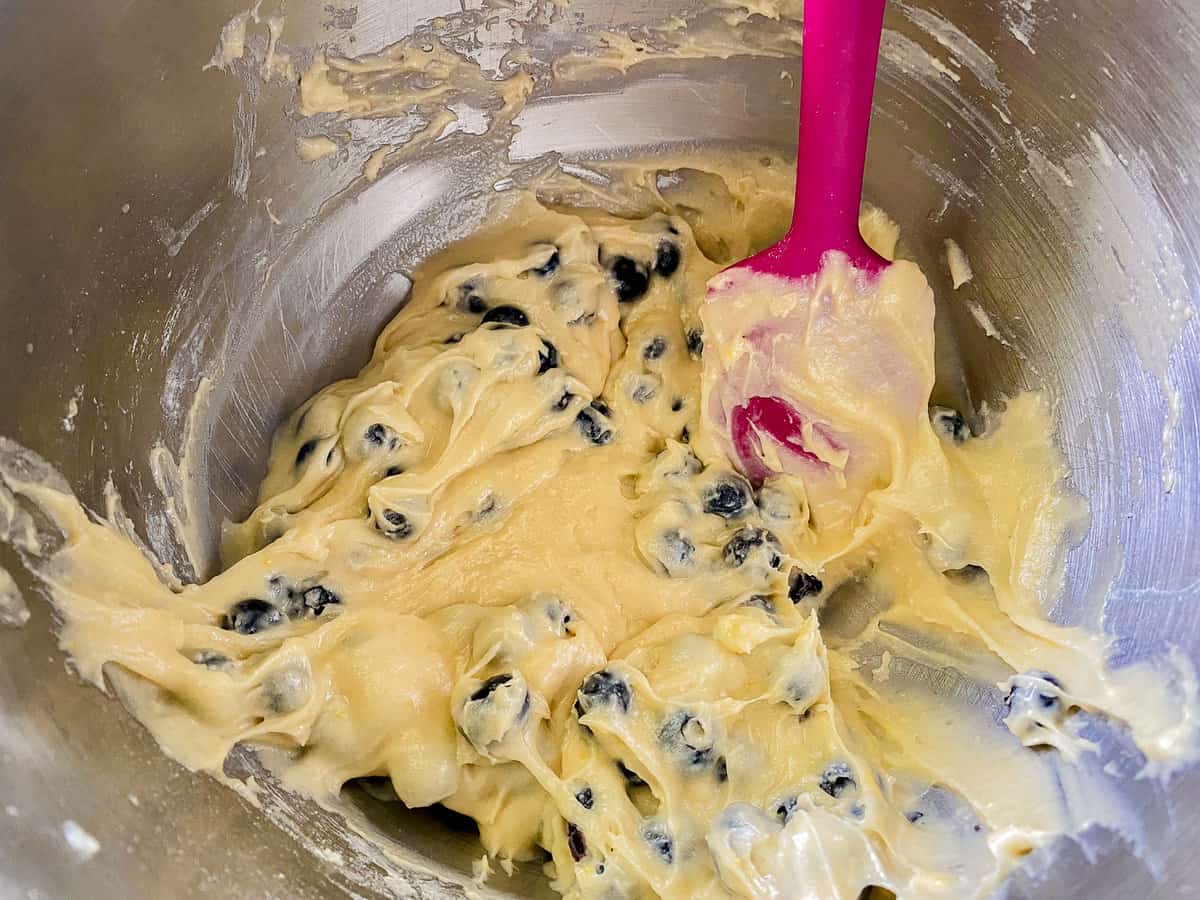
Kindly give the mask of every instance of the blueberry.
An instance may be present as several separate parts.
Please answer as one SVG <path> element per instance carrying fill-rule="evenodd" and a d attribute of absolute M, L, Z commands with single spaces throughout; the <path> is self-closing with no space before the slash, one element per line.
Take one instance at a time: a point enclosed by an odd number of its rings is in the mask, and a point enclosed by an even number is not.
<path fill-rule="evenodd" d="M 608 444 L 613 439 L 614 433 L 607 425 L 595 401 L 591 406 L 587 407 L 580 411 L 576 418 L 576 424 L 581 434 L 591 443 L 597 445 Z"/>
<path fill-rule="evenodd" d="M 780 800 L 774 807 L 773 812 L 776 817 L 781 823 L 786 824 L 793 816 L 798 806 L 798 798 L 795 796 L 789 796 Z"/>
<path fill-rule="evenodd" d="M 695 544 L 686 536 L 677 530 L 669 530 L 662 534 L 659 542 L 660 546 L 659 560 L 667 571 L 667 574 L 672 576 L 691 567 L 694 560 Z"/>
<path fill-rule="evenodd" d="M 643 787 L 647 785 L 646 781 L 626 765 L 623 761 L 617 760 L 615 764 L 618 770 L 630 787 Z"/>
<path fill-rule="evenodd" d="M 802 674 L 798 675 L 782 684 L 781 688 L 784 695 L 783 699 L 792 707 L 802 709 L 801 720 L 807 718 L 816 699 L 817 689 L 810 678 L 806 677 Z"/>
<path fill-rule="evenodd" d="M 834 798 L 839 798 L 844 794 L 857 788 L 857 784 L 849 765 L 843 762 L 837 762 L 829 765 L 821 775 L 819 786 L 825 793 Z"/>
<path fill-rule="evenodd" d="M 972 436 L 970 429 L 961 413 L 955 410 L 943 407 L 933 407 L 930 412 L 931 420 L 935 427 L 956 443 L 962 443 Z"/>
<path fill-rule="evenodd" d="M 672 400 L 671 407 L 670 407 L 672 412 L 677 412 L 681 411 L 684 405 L 684 401 L 682 397 L 677 397 Z"/>
<path fill-rule="evenodd" d="M 726 757 L 722 756 L 718 758 L 714 767 L 714 773 L 718 782 L 723 783 L 728 782 L 728 766 Z"/>
<path fill-rule="evenodd" d="M 805 572 L 797 568 L 793 568 L 789 576 L 789 583 L 788 596 L 794 604 L 799 602 L 808 597 L 820 594 L 824 586 L 820 578 Z"/>
<path fill-rule="evenodd" d="M 749 484 L 736 476 L 728 476 L 714 483 L 705 490 L 702 499 L 704 512 L 726 519 L 738 518 L 745 514 L 747 506 L 750 501 L 751 491 Z"/>
<path fill-rule="evenodd" d="M 924 818 L 924 813 L 919 810 L 914 810 L 905 814 L 906 819 L 911 823 L 915 824 Z"/>
<path fill-rule="evenodd" d="M 659 728 L 658 739 L 665 749 L 679 760 L 685 769 L 696 771 L 712 764 L 715 751 L 711 732 L 700 718 L 687 711 L 679 711 L 667 717 Z"/>
<path fill-rule="evenodd" d="M 572 628 L 574 620 L 573 613 L 567 605 L 557 598 L 552 598 L 546 601 L 544 610 L 554 632 L 560 636 L 564 636 L 573 633 Z"/>
<path fill-rule="evenodd" d="M 228 614 L 224 617 L 221 627 L 226 630 L 231 630 L 244 635 L 253 635 L 280 624 L 284 621 L 284 616 L 278 608 L 270 603 L 260 599 L 252 598 L 240 601 L 232 606 Z"/>
<path fill-rule="evenodd" d="M 755 549 L 764 547 L 766 554 L 766 560 L 771 568 L 778 568 L 783 561 L 778 551 L 778 540 L 771 532 L 752 526 L 747 526 L 736 532 L 724 547 L 724 558 L 727 564 L 733 567 L 738 567 L 744 564 Z"/>
<path fill-rule="evenodd" d="M 599 398 L 597 398 L 592 401 L 591 405 L 602 414 L 606 416 L 611 416 L 611 409 L 607 403 Z"/>
<path fill-rule="evenodd" d="M 302 596 L 289 589 L 286 593 L 279 605 L 281 612 L 289 619 L 294 619 L 301 618 L 306 612 Z"/>
<path fill-rule="evenodd" d="M 497 510 L 499 504 L 495 495 L 489 495 L 480 505 L 476 511 L 475 516 L 476 520 L 480 521 L 484 520 Z"/>
<path fill-rule="evenodd" d="M 315 617 L 320 615 L 325 611 L 326 607 L 340 604 L 341 600 L 334 592 L 321 585 L 317 585 L 300 591 L 288 590 L 282 604 L 282 611 L 290 619 L 297 619 L 305 616 L 310 613 Z M 277 580 L 272 578 L 273 583 Z"/>
<path fill-rule="evenodd" d="M 743 607 L 759 608 L 770 615 L 776 614 L 776 608 L 773 599 L 767 595 L 754 595 L 743 601 L 739 605 Z"/>
<path fill-rule="evenodd" d="M 575 825 L 568 822 L 566 826 L 568 848 L 574 861 L 579 862 L 587 853 L 586 840 L 581 830 Z"/>
<path fill-rule="evenodd" d="M 403 539 L 408 537 L 412 534 L 413 528 L 406 516 L 396 510 L 388 509 L 382 513 L 384 525 L 381 529 L 387 536 L 396 539 Z"/>
<path fill-rule="evenodd" d="M 649 274 L 645 268 L 630 257 L 620 256 L 615 259 L 611 265 L 610 271 L 618 301 L 623 303 L 635 301 L 640 298 L 647 292 L 649 285 Z"/>
<path fill-rule="evenodd" d="M 801 511 L 799 504 L 791 492 L 777 483 L 766 483 L 759 489 L 755 498 L 757 506 L 765 519 L 787 523 L 791 523 L 799 519 Z"/>
<path fill-rule="evenodd" d="M 686 338 L 689 355 L 694 359 L 699 359 L 703 352 L 704 345 L 703 336 L 703 332 L 699 329 L 693 329 L 688 332 Z"/>
<path fill-rule="evenodd" d="M 474 281 L 469 281 L 459 287 L 459 304 L 461 308 L 472 314 L 479 315 L 486 311 L 487 305 L 483 298 L 478 292 L 478 284 Z"/>
<path fill-rule="evenodd" d="M 316 616 L 320 616 L 327 606 L 338 605 L 342 602 L 337 594 L 321 585 L 317 585 L 303 591 L 302 595 L 304 607 Z"/>
<path fill-rule="evenodd" d="M 559 252 L 556 248 L 544 264 L 531 270 L 536 275 L 543 278 L 548 277 L 555 273 L 558 269 L 560 265 L 560 256 Z"/>
<path fill-rule="evenodd" d="M 1032 671 L 1011 686 L 1005 698 L 1005 704 L 1011 711 L 1015 706 L 1027 708 L 1032 705 L 1047 711 L 1061 705 L 1060 697 L 1054 693 L 1038 689 L 1037 682 L 1039 680 L 1061 690 L 1061 683 L 1055 678 L 1045 673 Z M 1045 727 L 1039 721 L 1038 726 Z"/>
<path fill-rule="evenodd" d="M 657 853 L 666 863 L 671 864 L 674 859 L 674 852 L 673 841 L 663 825 L 651 824 L 646 827 L 642 833 L 643 838 L 653 851 Z"/>
<path fill-rule="evenodd" d="M 559 355 L 555 346 L 551 343 L 547 341 L 542 342 L 543 347 L 538 356 L 539 362 L 538 375 L 543 374 L 548 371 L 559 366 Z"/>
<path fill-rule="evenodd" d="M 654 397 L 656 393 L 656 389 L 654 385 L 645 381 L 639 380 L 631 392 L 631 398 L 635 403 L 644 404 Z"/>
<path fill-rule="evenodd" d="M 517 327 L 524 327 L 529 325 L 529 319 L 526 313 L 518 307 L 510 305 L 501 305 L 487 311 L 482 320 L 482 324 L 496 324 L 509 325 Z"/>
<path fill-rule="evenodd" d="M 513 675 L 505 673 L 492 676 L 486 680 L 469 696 L 469 700 L 473 702 L 485 700 L 491 696 L 499 686 L 513 682 Z"/>
<path fill-rule="evenodd" d="M 532 704 L 532 699 L 520 672 L 495 674 L 483 682 L 466 698 L 461 708 L 455 710 L 454 719 L 462 734 L 482 753 L 487 754 L 489 748 L 504 740 L 526 719 Z"/>
<path fill-rule="evenodd" d="M 593 809 L 594 803 L 594 793 L 590 787 L 584 787 L 575 793 L 575 798 L 582 807 L 589 810 Z"/>
<path fill-rule="evenodd" d="M 302 444 L 297 452 L 295 460 L 295 465 L 300 466 L 309 458 L 316 449 L 319 443 L 319 439 L 313 438 Z"/>
<path fill-rule="evenodd" d="M 231 662 L 229 658 L 223 654 L 212 650 L 200 650 L 191 654 L 190 658 L 193 663 L 215 670 L 223 670 L 231 667 Z"/>
<path fill-rule="evenodd" d="M 291 665 L 270 674 L 262 683 L 261 696 L 267 708 L 274 714 L 285 715 L 299 709 L 308 699 L 311 693 L 311 681 L 306 667 Z"/>
<path fill-rule="evenodd" d="M 552 411 L 564 411 L 569 407 L 575 395 L 567 391 L 565 391 L 552 406 Z"/>
<path fill-rule="evenodd" d="M 579 690 L 576 710 L 581 714 L 601 706 L 611 706 L 618 707 L 622 713 L 629 711 L 632 701 L 632 693 L 624 679 L 607 670 L 600 670 L 588 676 L 583 682 Z"/>
<path fill-rule="evenodd" d="M 654 269 L 657 274 L 663 277 L 669 277 L 678 269 L 681 259 L 680 247 L 674 242 L 664 240 L 660 242 L 657 248 Z"/>
<path fill-rule="evenodd" d="M 382 423 L 374 423 L 368 427 L 364 433 L 364 438 L 367 443 L 380 446 L 387 442 L 388 436 L 388 429 Z"/>
<path fill-rule="evenodd" d="M 656 360 L 661 358 L 665 352 L 667 345 L 665 339 L 660 336 L 656 336 L 643 347 L 643 357 L 647 360 Z"/>

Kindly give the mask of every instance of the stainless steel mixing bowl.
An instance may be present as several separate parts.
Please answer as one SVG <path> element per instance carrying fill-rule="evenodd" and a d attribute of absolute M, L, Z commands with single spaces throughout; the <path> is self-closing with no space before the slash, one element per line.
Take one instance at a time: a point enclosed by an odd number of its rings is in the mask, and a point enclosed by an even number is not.
<path fill-rule="evenodd" d="M 42 452 L 97 509 L 109 474 L 157 551 L 183 566 L 145 459 L 156 440 L 178 453 L 187 412 L 203 375 L 213 377 L 213 402 L 197 424 L 206 451 L 194 461 L 207 498 L 202 529 L 248 510 L 273 425 L 297 400 L 364 362 L 374 333 L 402 301 L 412 263 L 476 224 L 495 183 L 557 151 L 571 162 L 721 145 L 786 149 L 793 143 L 795 46 L 775 58 L 660 60 L 566 84 L 543 77 L 520 118 L 509 161 L 486 136 L 456 133 L 371 184 L 358 178 L 373 123 L 362 123 L 335 163 L 302 164 L 293 140 L 316 125 L 296 115 L 291 84 L 254 78 L 243 60 L 229 73 L 203 69 L 221 26 L 243 7 L 225 0 L 80 4 L 71 0 L 3 0 L 0 16 L 0 432 Z M 1189 314 L 1200 287 L 1200 9 L 1195 0 L 892 0 L 865 193 L 896 217 L 939 292 L 941 348 L 961 347 L 965 375 L 943 357 L 943 399 L 976 406 L 1024 385 L 1048 387 L 1059 403 L 1060 440 L 1093 517 L 1052 615 L 1108 630 L 1119 662 L 1154 656 L 1173 643 L 1195 660 L 1200 651 L 1200 328 Z M 480 851 L 469 830 L 446 814 L 406 812 L 357 789 L 349 808 L 391 855 L 346 831 L 339 818 L 267 786 L 261 812 L 210 779 L 176 767 L 114 701 L 78 684 L 55 646 L 50 610 L 19 575 L 34 612 L 28 626 L 0 634 L 0 894 L 6 897 L 438 896 L 460 892 Z M 301 62 L 304 48 L 332 42 L 350 55 L 380 48 L 426 22 L 483 57 L 517 38 L 542 62 L 575 45 L 589 28 L 652 24 L 677 8 L 695 19 L 696 3 L 574 0 L 568 5 L 382 0 L 337 5 L 291 0 L 283 39 Z M 1176 897 L 1199 895 L 1200 788 L 1192 775 L 1140 780 L 1119 747 L 1105 750 L 1119 765 L 1142 846 L 1099 827 L 1035 856 L 1006 889 L 1011 896 Z M 944 238 L 955 238 L 973 260 L 976 280 L 954 293 L 939 261 Z M 484 892 L 545 893 L 535 870 L 493 878 Z M 88 861 L 62 837 L 66 819 L 94 834 L 101 849 Z M 768 44 L 778 27 L 759 17 L 745 33 Z M 17 572 L 17 558 L 0 546 L 0 563 Z M 233 774 L 253 766 L 242 757 L 229 762 Z"/>

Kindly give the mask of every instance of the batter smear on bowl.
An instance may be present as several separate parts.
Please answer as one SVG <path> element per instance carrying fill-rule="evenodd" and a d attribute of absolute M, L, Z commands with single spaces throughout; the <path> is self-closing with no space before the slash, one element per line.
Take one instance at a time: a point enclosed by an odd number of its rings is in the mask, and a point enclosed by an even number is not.
<path fill-rule="evenodd" d="M 779 282 L 751 274 L 705 306 L 706 284 L 722 267 L 701 252 L 688 219 L 666 212 L 639 219 L 554 211 L 525 196 L 502 223 L 428 261 L 415 275 L 411 299 L 382 333 L 364 370 L 315 394 L 279 426 L 256 510 L 222 535 L 225 570 L 205 584 L 172 590 L 136 546 L 27 467 L 5 465 L 3 483 L 47 512 L 67 539 L 42 573 L 65 620 L 61 638 L 83 677 L 102 687 L 105 673 L 169 753 L 189 767 L 217 772 L 236 743 L 260 746 L 286 785 L 331 803 L 349 779 L 384 775 L 409 807 L 442 804 L 476 820 L 486 852 L 502 860 L 542 860 L 554 887 L 566 897 L 854 897 L 873 884 L 910 898 L 985 895 L 1024 856 L 1086 822 L 1061 788 L 1062 770 L 1094 751 L 1086 730 L 1102 719 L 1124 732 L 1149 766 L 1191 750 L 1193 697 L 1171 701 L 1151 666 L 1107 670 L 1104 637 L 1047 622 L 1066 545 L 1085 512 L 1066 490 L 1048 403 L 1035 393 L 1013 397 L 974 434 L 958 412 L 928 408 L 933 381 L 933 296 L 916 265 L 898 260 L 871 282 L 836 256 L 811 280 Z"/>

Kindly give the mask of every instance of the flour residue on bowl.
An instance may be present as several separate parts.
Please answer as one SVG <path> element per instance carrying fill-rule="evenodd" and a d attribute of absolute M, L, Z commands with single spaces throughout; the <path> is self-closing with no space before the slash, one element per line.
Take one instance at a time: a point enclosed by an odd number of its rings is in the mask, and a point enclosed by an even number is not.
<path fill-rule="evenodd" d="M 946 238 L 943 242 L 943 257 L 947 271 L 950 276 L 953 289 L 957 290 L 974 279 L 973 269 L 967 255 L 958 242 L 951 238 Z"/>
<path fill-rule="evenodd" d="M 1033 45 L 1033 41 L 1039 21 L 1039 12 L 1036 7 L 1040 0 L 1000 0 L 1001 13 L 1010 35 L 1014 38 L 1032 54 L 1037 52 Z"/>
<path fill-rule="evenodd" d="M 0 565 L 0 626 L 9 627 L 22 627 L 27 623 L 30 617 L 30 613 L 22 592 L 10 572 Z"/>
<path fill-rule="evenodd" d="M 68 818 L 62 824 L 61 829 L 64 840 L 78 862 L 86 862 L 92 859 L 101 849 L 101 844 L 93 835 L 75 821 Z"/>

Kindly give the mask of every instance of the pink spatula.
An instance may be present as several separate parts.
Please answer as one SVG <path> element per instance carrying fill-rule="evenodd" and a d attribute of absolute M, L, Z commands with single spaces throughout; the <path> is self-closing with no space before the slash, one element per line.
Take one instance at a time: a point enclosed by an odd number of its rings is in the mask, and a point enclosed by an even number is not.
<path fill-rule="evenodd" d="M 871 250 L 860 236 L 858 222 L 865 160 L 885 0 L 806 0 L 804 8 L 802 74 L 795 202 L 790 232 L 778 243 L 734 266 L 783 277 L 800 278 L 818 273 L 827 251 L 843 251 L 855 267 L 877 274 L 888 262 Z"/>
<path fill-rule="evenodd" d="M 858 227 L 863 174 L 885 0 L 806 0 L 804 9 L 802 75 L 795 203 L 790 230 L 780 242 L 724 271 L 710 282 L 708 300 L 710 304 L 746 282 L 748 273 L 790 280 L 814 280 L 833 253 L 841 253 L 862 278 L 873 279 L 889 264 L 864 242 Z M 820 442 L 826 456 L 843 450 L 835 434 L 811 423 L 790 401 L 762 391 L 763 378 L 757 378 L 758 393 L 749 374 L 732 372 L 727 377 L 741 378 L 746 391 L 731 402 L 728 389 L 718 416 L 720 430 L 726 431 L 744 473 L 758 484 L 774 470 L 764 458 L 763 437 L 768 438 L 789 456 L 818 462 L 820 454 L 813 451 L 813 442 Z"/>

